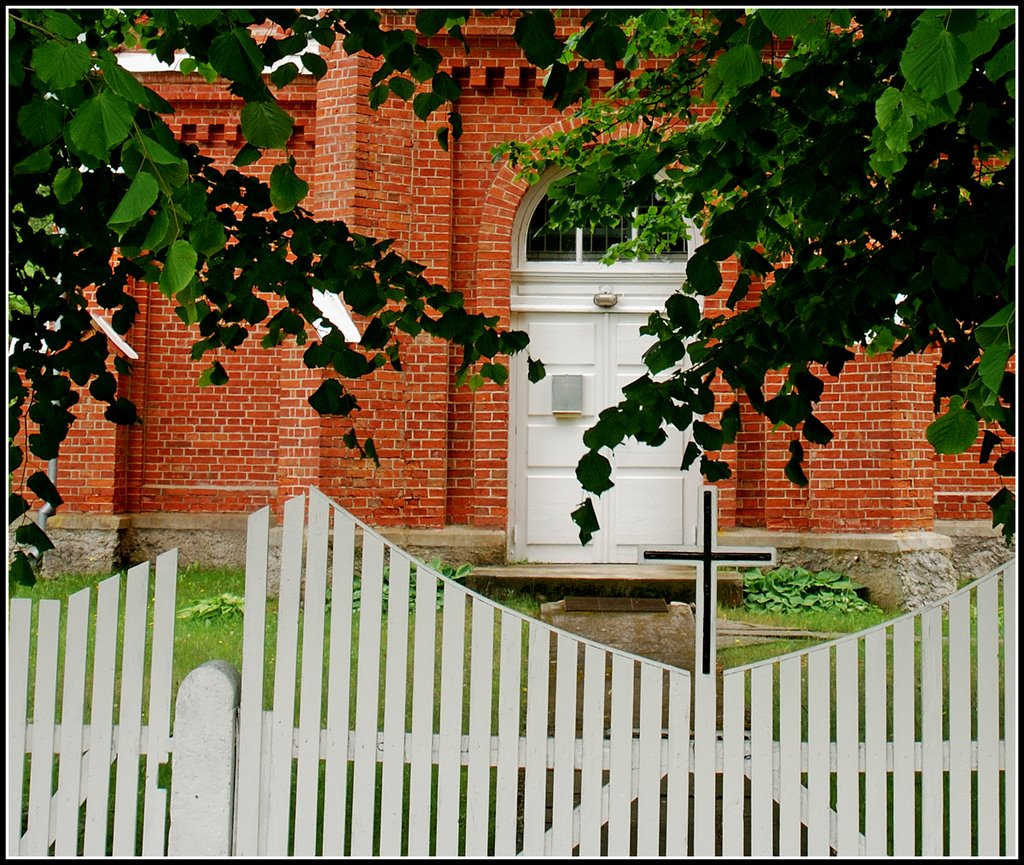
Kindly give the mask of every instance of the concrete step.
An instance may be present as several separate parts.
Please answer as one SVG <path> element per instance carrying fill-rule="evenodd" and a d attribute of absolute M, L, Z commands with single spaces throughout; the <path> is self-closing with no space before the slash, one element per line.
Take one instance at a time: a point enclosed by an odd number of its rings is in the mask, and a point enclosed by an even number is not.
<path fill-rule="evenodd" d="M 486 595 L 502 591 L 513 590 L 534 595 L 542 602 L 576 596 L 658 597 L 665 600 L 696 603 L 696 569 L 693 565 L 670 564 L 642 565 L 616 564 L 583 565 L 575 564 L 531 564 L 477 567 L 466 579 L 467 587 Z M 741 606 L 743 601 L 742 577 L 737 571 L 718 570 L 718 601 L 723 606 Z"/>

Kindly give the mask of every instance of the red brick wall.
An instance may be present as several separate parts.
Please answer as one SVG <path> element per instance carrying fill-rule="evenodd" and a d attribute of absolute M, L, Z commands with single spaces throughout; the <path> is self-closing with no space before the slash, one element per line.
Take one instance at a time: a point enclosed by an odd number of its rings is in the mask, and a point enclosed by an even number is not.
<path fill-rule="evenodd" d="M 107 513 L 123 511 L 247 512 L 268 503 L 276 505 L 311 482 L 373 524 L 436 527 L 451 524 L 504 528 L 508 518 L 508 390 L 490 385 L 475 393 L 454 387 L 452 374 L 460 358 L 444 344 L 425 337 L 406 340 L 402 372 L 386 369 L 350 386 L 363 407 L 355 419 L 361 440 L 371 435 L 381 456 L 380 468 L 354 454 L 340 441 L 350 422 L 318 417 L 305 401 L 323 375 L 301 365 L 301 350 L 290 344 L 270 351 L 259 349 L 257 333 L 236 352 L 218 354 L 232 378 L 225 387 L 200 389 L 195 381 L 213 356 L 196 363 L 188 355 L 193 337 L 173 314 L 172 304 L 151 287 L 138 286 L 140 317 L 129 339 L 141 355 L 127 387 L 146 421 L 142 427 L 112 431 L 86 397 L 60 465 L 66 509 Z M 374 113 L 365 101 L 373 60 L 330 52 L 328 75 L 318 83 L 304 75 L 278 95 L 297 121 L 289 149 L 313 187 L 307 205 L 321 218 L 344 218 L 355 231 L 395 238 L 395 250 L 427 265 L 426 277 L 464 292 L 467 307 L 509 321 L 511 238 L 516 210 L 526 187 L 507 166 L 492 164 L 489 149 L 506 139 L 534 137 L 567 121 L 542 99 L 542 82 L 510 39 L 514 18 L 504 14 L 467 24 L 471 54 L 446 36 L 433 40 L 464 92 L 459 107 L 466 132 L 445 153 L 433 138 L 441 117 L 418 122 L 407 105 L 394 98 Z M 773 431 L 746 406 L 739 440 L 721 454 L 733 464 L 733 477 L 721 484 L 722 525 L 751 525 L 790 531 L 892 531 L 930 527 L 934 518 L 988 517 L 984 502 L 999 487 L 988 467 L 971 462 L 976 456 L 936 459 L 923 437 L 931 418 L 931 369 L 925 361 L 860 358 L 848 365 L 839 384 L 829 378 L 820 414 L 837 436 L 827 448 L 805 444 L 808 488 L 795 488 L 782 475 L 792 431 Z M 238 102 L 223 87 L 173 73 L 142 77 L 178 108 L 171 127 L 227 166 L 242 144 L 237 117 Z M 599 90 L 612 85 L 614 73 L 595 66 L 590 83 Z M 280 154 L 271 154 L 247 169 L 265 177 Z M 717 384 L 722 408 L 733 399 L 726 384 Z M 567 30 L 580 16 L 569 14 L 559 24 Z"/>

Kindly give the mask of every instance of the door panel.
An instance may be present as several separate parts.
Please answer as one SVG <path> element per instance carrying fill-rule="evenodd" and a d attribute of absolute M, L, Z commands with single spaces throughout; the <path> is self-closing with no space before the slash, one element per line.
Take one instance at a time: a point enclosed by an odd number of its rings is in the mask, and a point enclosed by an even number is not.
<path fill-rule="evenodd" d="M 520 313 L 515 326 L 530 333 L 530 355 L 543 361 L 547 375 L 539 383 L 527 383 L 522 363 L 517 384 L 515 438 L 519 440 L 513 495 L 515 538 L 513 557 L 535 561 L 583 563 L 637 562 L 637 545 L 685 543 L 694 540 L 694 531 L 685 525 L 684 497 L 694 477 L 679 470 L 687 436 L 671 430 L 668 441 L 657 449 L 629 440 L 609 455 L 616 487 L 599 497 L 591 497 L 602 529 L 586 547 L 579 545 L 578 528 L 569 517 L 585 496 L 575 474 L 576 463 L 586 449 L 581 438 L 602 409 L 620 401 L 622 388 L 646 372 L 641 356 L 654 340 L 639 333 L 648 313 L 604 311 L 591 306 L 577 311 Z M 552 413 L 552 378 L 561 375 L 582 376 L 582 404 L 578 413 Z"/>

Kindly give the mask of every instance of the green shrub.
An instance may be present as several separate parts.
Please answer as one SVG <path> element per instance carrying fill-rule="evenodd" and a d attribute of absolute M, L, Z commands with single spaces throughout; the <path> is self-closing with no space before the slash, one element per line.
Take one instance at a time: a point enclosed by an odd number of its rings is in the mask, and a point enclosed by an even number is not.
<path fill-rule="evenodd" d="M 473 564 L 465 563 L 456 568 L 441 562 L 440 558 L 435 558 L 428 563 L 431 568 L 446 577 L 454 581 L 461 582 L 473 571 Z M 353 578 L 352 611 L 358 611 L 361 606 L 361 578 L 359 574 L 355 574 Z M 386 565 L 383 572 L 382 601 L 386 607 L 388 601 L 389 593 L 389 569 Z M 416 580 L 414 575 L 410 580 L 409 593 L 409 602 L 410 608 L 414 608 L 416 600 Z M 439 611 L 443 606 L 443 591 L 439 585 L 436 597 L 436 607 Z M 331 588 L 327 588 L 326 602 L 329 609 L 332 599 Z"/>
<path fill-rule="evenodd" d="M 845 612 L 867 612 L 879 609 L 859 595 L 857 590 L 865 588 L 841 573 L 829 570 L 814 572 L 798 567 L 780 567 L 763 573 L 760 569 L 748 569 L 743 572 L 744 586 L 744 606 L 748 611 L 763 612 L 796 613 L 814 611 Z"/>
<path fill-rule="evenodd" d="M 232 618 L 241 617 L 244 613 L 244 597 L 226 592 L 219 595 L 201 599 L 191 606 L 181 609 L 177 614 L 178 619 L 190 621 L 220 621 L 226 618 Z"/>

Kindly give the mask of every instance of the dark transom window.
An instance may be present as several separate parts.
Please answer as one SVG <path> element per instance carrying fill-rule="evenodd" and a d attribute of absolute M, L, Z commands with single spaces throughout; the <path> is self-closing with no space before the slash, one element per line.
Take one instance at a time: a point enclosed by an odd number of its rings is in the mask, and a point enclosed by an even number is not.
<path fill-rule="evenodd" d="M 526 250 L 526 261 L 531 262 L 599 261 L 613 245 L 631 240 L 636 236 L 636 227 L 624 217 L 615 226 L 600 226 L 584 229 L 556 230 L 547 225 L 551 202 L 546 195 L 534 210 L 530 222 Z M 688 251 L 686 237 L 680 237 L 653 257 L 659 259 L 677 259 L 686 257 Z M 659 200 L 652 193 L 650 205 L 658 206 Z"/>

